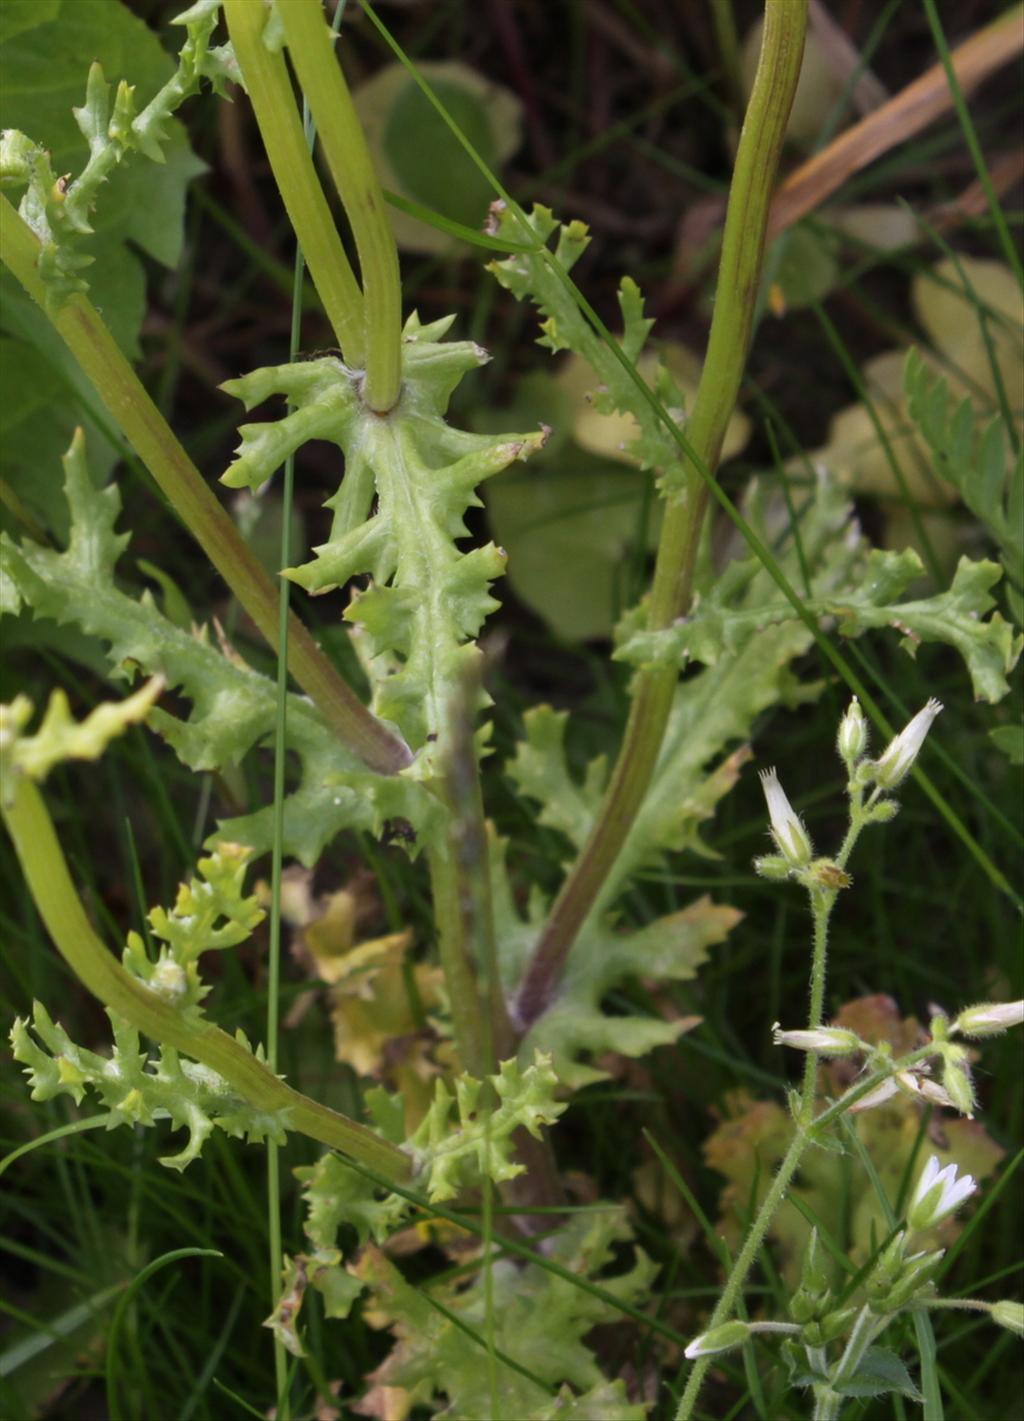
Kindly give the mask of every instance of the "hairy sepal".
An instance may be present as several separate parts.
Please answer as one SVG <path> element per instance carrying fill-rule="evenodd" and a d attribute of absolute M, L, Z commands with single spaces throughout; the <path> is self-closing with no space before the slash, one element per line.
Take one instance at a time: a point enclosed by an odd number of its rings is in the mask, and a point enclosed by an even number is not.
<path fill-rule="evenodd" d="M 449 321 L 423 326 L 412 316 L 403 333 L 403 389 L 397 406 L 385 416 L 370 411 L 360 396 L 361 376 L 333 356 L 254 372 L 224 386 L 251 408 L 273 394 L 285 396 L 293 408 L 274 424 L 242 425 L 239 455 L 222 478 L 229 486 L 259 488 L 307 439 L 328 439 L 344 453 L 346 471 L 338 492 L 326 501 L 334 514 L 330 539 L 316 548 L 313 560 L 285 574 L 313 594 L 325 593 L 363 575 L 372 579 L 368 588 L 353 595 L 344 617 L 362 630 L 374 686 L 374 712 L 397 725 L 409 744 L 420 752 L 416 773 L 431 775 L 450 720 L 450 704 L 476 652 L 472 644 L 489 613 L 497 606 L 488 588 L 504 572 L 505 554 L 492 543 L 463 553 L 456 544 L 468 533 L 463 519 L 468 507 L 479 506 L 476 486 L 543 444 L 545 431 L 500 437 L 454 430 L 444 418 L 450 396 L 464 374 L 486 361 L 486 353 L 470 342 L 442 342 Z"/>

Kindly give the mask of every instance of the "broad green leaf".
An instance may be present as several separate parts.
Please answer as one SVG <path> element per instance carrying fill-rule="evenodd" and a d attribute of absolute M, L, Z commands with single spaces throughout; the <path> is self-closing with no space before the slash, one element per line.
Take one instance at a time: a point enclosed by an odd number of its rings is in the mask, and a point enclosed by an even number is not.
<path fill-rule="evenodd" d="M 381 184 L 467 227 L 481 229 L 493 197 L 493 189 L 405 67 L 398 63 L 385 66 L 352 93 Z M 514 94 L 458 61 L 419 61 L 416 70 L 426 80 L 485 163 L 495 172 L 517 150 L 520 141 L 521 107 Z M 443 254 L 460 248 L 450 235 L 393 208 L 389 216 L 399 247 L 412 251 Z"/>
<path fill-rule="evenodd" d="M 800 224 L 780 236 L 766 258 L 766 276 L 781 294 L 784 310 L 799 310 L 825 298 L 837 280 L 840 268 L 834 244 L 825 234 L 804 224 Z"/>
<path fill-rule="evenodd" d="M 4 44 L 23 32 L 47 23 L 54 19 L 59 10 L 61 0 L 4 0 L 4 4 L 0 8 L 0 44 Z"/>
<path fill-rule="evenodd" d="M 155 34 L 119 0 L 33 0 L 26 5 L 6 0 L 0 21 L 0 127 L 20 130 L 49 152 L 53 173 L 77 175 L 90 154 L 72 109 L 83 105 L 90 61 L 99 61 L 110 79 L 126 78 L 135 88 L 140 105 L 147 103 L 175 70 Z M 144 271 L 137 249 L 172 268 L 181 256 L 186 184 L 204 167 L 190 150 L 183 128 L 173 119 L 169 126 L 162 167 L 138 158 L 111 171 L 91 223 L 94 233 L 84 246 L 94 260 L 87 272 L 92 298 L 126 355 L 138 356 L 138 335 L 144 312 Z M 59 503 L 57 483 L 46 476 L 55 463 L 41 456 L 66 444 L 95 399 L 43 314 L 30 303 L 6 273 L 0 282 L 3 327 L 18 344 L 5 350 L 4 371 L 19 383 L 4 401 L 7 420 L 18 425 L 17 440 L 5 450 L 5 476 L 38 514 L 47 519 Z M 101 476 L 110 468 L 115 451 L 90 427 L 95 462 Z M 27 409 L 21 403 L 30 377 L 36 392 Z"/>
<path fill-rule="evenodd" d="M 570 642 L 609 637 L 628 593 L 622 582 L 623 567 L 634 551 L 643 514 L 645 473 L 617 467 L 608 460 L 598 462 L 571 449 L 564 456 L 541 460 L 490 484 L 485 497 L 490 525 L 497 543 L 508 553 L 508 579 L 519 600 L 543 618 L 556 636 Z M 660 499 L 651 512 L 660 515 Z"/>
<path fill-rule="evenodd" d="M 868 1348 L 852 1376 L 846 1380 L 835 1384 L 833 1389 L 840 1395 L 856 1397 L 873 1396 L 895 1393 L 916 1402 L 921 1402 L 923 1397 L 911 1377 L 905 1365 L 896 1353 L 888 1349 L 874 1346 Z"/>
<path fill-rule="evenodd" d="M 1012 765 L 1024 765 L 1024 727 L 1016 725 L 1009 725 L 995 728 L 989 732 L 989 737 L 1001 752 L 1006 755 Z"/>

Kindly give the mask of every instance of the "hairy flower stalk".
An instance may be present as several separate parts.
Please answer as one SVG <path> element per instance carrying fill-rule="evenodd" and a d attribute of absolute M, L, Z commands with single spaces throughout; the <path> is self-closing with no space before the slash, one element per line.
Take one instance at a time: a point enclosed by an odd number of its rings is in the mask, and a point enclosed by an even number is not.
<path fill-rule="evenodd" d="M 969 1078 L 964 1050 L 946 1039 L 943 1026 L 933 1022 L 936 1040 L 899 1063 L 883 1064 L 884 1075 L 873 1073 L 816 1117 L 820 1058 L 824 1056 L 844 1056 L 868 1049 L 855 1033 L 823 1025 L 829 919 L 841 889 L 850 883 L 845 867 L 864 827 L 892 819 L 894 801 L 879 798 L 881 789 L 905 777 L 940 706 L 931 701 L 864 776 L 866 762 L 856 763 L 867 746 L 856 703 L 848 709 L 838 730 L 837 751 L 849 768 L 849 828 L 834 861 L 812 859 L 812 844 L 773 770 L 761 773 L 771 830 L 780 857 L 757 861 L 757 868 L 771 877 L 794 877 L 809 895 L 813 926 L 808 1028 L 788 1032 L 775 1025 L 775 1041 L 807 1052 L 800 1099 L 794 1099 L 795 1134 L 743 1243 L 703 1337 L 728 1325 L 749 1272 L 811 1140 L 823 1140 L 825 1127 L 844 1112 L 880 1105 L 900 1091 L 935 1104 L 953 1105 L 970 1114 Z M 844 1384 L 887 1319 L 876 1314 L 902 1305 L 927 1284 L 936 1263 L 933 1257 L 905 1260 L 902 1234 L 890 1244 L 890 1273 L 877 1272 L 877 1299 L 859 1313 L 831 1382 Z M 928 1227 L 956 1207 L 975 1187 L 972 1177 L 956 1183 L 954 1165 L 941 1172 L 934 1158 L 923 1174 L 908 1214 L 912 1228 Z M 677 1421 L 691 1418 L 709 1358 L 695 1340 L 687 1354 L 695 1361 L 677 1413 Z M 824 1383 L 817 1385 L 816 1419 L 830 1421 L 840 1413 L 841 1392 Z M 943 1084 L 929 1080 L 927 1056 L 943 1058 Z M 873 777 L 879 785 L 865 802 L 865 789 Z"/>

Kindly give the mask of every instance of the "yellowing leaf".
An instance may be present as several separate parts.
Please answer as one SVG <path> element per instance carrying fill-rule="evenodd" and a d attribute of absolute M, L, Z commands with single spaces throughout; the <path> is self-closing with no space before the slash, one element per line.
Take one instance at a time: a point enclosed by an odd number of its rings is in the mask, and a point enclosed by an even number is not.
<path fill-rule="evenodd" d="M 919 321 L 939 351 L 951 361 L 954 378 L 958 371 L 966 378 L 963 393 L 973 393 L 976 402 L 979 391 L 991 401 L 995 401 L 996 387 L 976 304 L 989 311 L 986 320 L 987 333 L 1008 398 L 1019 414 L 1024 396 L 1024 337 L 1021 332 L 1022 307 L 1020 290 L 1012 272 L 1001 262 L 960 256 L 955 261 L 946 257 L 936 263 L 931 272 L 921 271 L 914 276 L 911 289 L 913 305 Z M 976 298 L 971 299 L 965 283 Z"/>
<path fill-rule="evenodd" d="M 555 380 L 572 410 L 572 434 L 578 445 L 592 453 L 638 466 L 642 462 L 630 448 L 643 434 L 633 414 L 616 409 L 611 411 L 600 408 L 592 398 L 595 386 L 594 370 L 581 355 L 571 354 L 560 368 Z M 700 380 L 701 363 L 698 357 L 678 342 L 668 342 L 640 355 L 636 363 L 636 370 L 650 386 L 654 385 L 660 367 L 663 363 L 674 380 L 682 399 L 680 407 L 670 412 L 682 418 L 692 407 Z M 721 457 L 723 461 L 734 456 L 744 448 L 750 436 L 750 421 L 741 411 L 734 411 L 727 426 Z"/>

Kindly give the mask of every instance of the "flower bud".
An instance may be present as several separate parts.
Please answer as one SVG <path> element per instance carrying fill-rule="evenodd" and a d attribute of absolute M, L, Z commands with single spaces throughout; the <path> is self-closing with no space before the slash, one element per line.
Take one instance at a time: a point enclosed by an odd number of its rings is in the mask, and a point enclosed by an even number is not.
<path fill-rule="evenodd" d="M 926 705 L 891 742 L 873 768 L 873 778 L 884 789 L 893 789 L 906 777 L 918 755 L 933 721 L 943 708 L 941 703 L 933 697 Z"/>
<path fill-rule="evenodd" d="M 944 1061 L 942 1076 L 942 1086 L 955 1109 L 969 1118 L 973 1118 L 976 1101 L 970 1069 L 967 1060 L 947 1055 Z"/>
<path fill-rule="evenodd" d="M 750 1331 L 749 1325 L 737 1319 L 696 1336 L 686 1347 L 684 1355 L 690 1360 L 731 1350 L 746 1341 Z"/>
<path fill-rule="evenodd" d="M 1001 1034 L 1011 1026 L 1020 1025 L 1024 1020 L 1024 1000 L 1007 1003 L 981 1003 L 966 1009 L 960 1013 L 953 1025 L 952 1030 L 968 1037 L 977 1038 Z"/>
<path fill-rule="evenodd" d="M 829 1271 L 825 1262 L 824 1251 L 820 1244 L 816 1227 L 812 1229 L 802 1260 L 801 1271 L 801 1287 L 817 1295 L 823 1295 L 829 1287 Z"/>
<path fill-rule="evenodd" d="M 936 1155 L 931 1155 L 916 1185 L 907 1214 L 908 1223 L 912 1229 L 922 1231 L 933 1227 L 958 1208 L 977 1188 L 974 1177 L 968 1174 L 958 1179 L 956 1163 L 951 1163 L 942 1168 Z"/>
<path fill-rule="evenodd" d="M 890 1242 L 880 1254 L 865 1282 L 865 1292 L 869 1299 L 876 1300 L 885 1296 L 890 1290 L 900 1275 L 904 1265 L 906 1234 L 902 1230 Z"/>
<path fill-rule="evenodd" d="M 840 723 L 837 739 L 837 747 L 839 755 L 850 769 L 863 755 L 867 747 L 868 739 L 868 728 L 857 698 L 853 697 L 849 707 Z"/>
<path fill-rule="evenodd" d="M 815 1051 L 822 1055 L 839 1057 L 852 1055 L 867 1049 L 854 1032 L 846 1029 L 834 1027 L 819 1027 L 814 1029 L 794 1030 L 782 1030 L 778 1022 L 772 1027 L 774 1044 L 807 1051 Z"/>
<path fill-rule="evenodd" d="M 756 858 L 753 864 L 755 871 L 758 875 L 771 880 L 780 881 L 786 879 L 791 871 L 790 865 L 785 858 L 779 855 L 767 855 Z"/>
<path fill-rule="evenodd" d="M 885 1103 L 898 1093 L 898 1088 L 895 1078 L 891 1076 L 883 1080 L 878 1085 L 855 1101 L 848 1108 L 851 1113 L 857 1113 L 877 1107 Z"/>
<path fill-rule="evenodd" d="M 1019 1336 L 1024 1337 L 1024 1305 L 1010 1300 L 1001 1300 L 992 1305 L 990 1315 L 994 1322 Z"/>
<path fill-rule="evenodd" d="M 895 1312 L 905 1306 L 930 1284 L 944 1257 L 944 1249 L 933 1252 L 915 1255 L 908 1259 L 904 1271 L 888 1294 L 884 1301 L 884 1311 Z"/>
<path fill-rule="evenodd" d="M 187 992 L 188 985 L 185 971 L 179 963 L 168 957 L 161 957 L 155 965 L 148 985 L 151 990 L 173 1004 L 177 1003 Z"/>
<path fill-rule="evenodd" d="M 857 1312 L 857 1307 L 848 1307 L 831 1312 L 820 1319 L 819 1325 L 822 1345 L 826 1345 L 847 1332 Z"/>
<path fill-rule="evenodd" d="M 788 1308 L 790 1316 L 794 1323 L 803 1325 L 815 1318 L 819 1310 L 820 1299 L 818 1295 L 801 1287 L 792 1294 L 789 1300 Z"/>
<path fill-rule="evenodd" d="M 780 852 L 791 867 L 801 868 L 810 863 L 813 851 L 810 839 L 801 821 L 792 808 L 774 768 L 759 774 L 769 812 L 772 836 Z"/>

